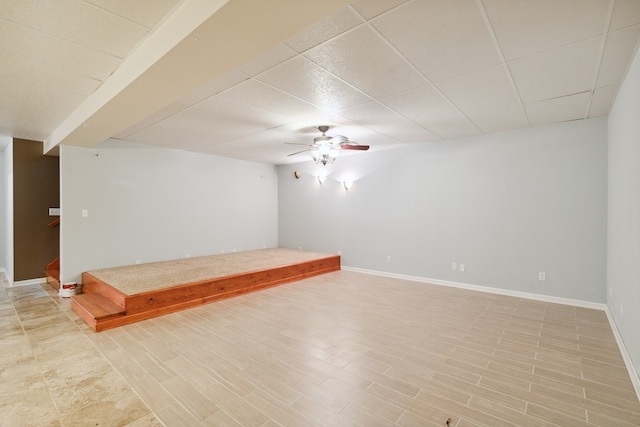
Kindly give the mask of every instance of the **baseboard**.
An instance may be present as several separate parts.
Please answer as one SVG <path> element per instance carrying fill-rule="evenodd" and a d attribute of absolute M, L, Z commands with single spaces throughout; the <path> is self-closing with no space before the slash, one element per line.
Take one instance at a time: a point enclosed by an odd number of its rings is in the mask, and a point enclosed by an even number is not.
<path fill-rule="evenodd" d="M 345 266 L 341 266 L 342 270 L 358 272 L 380 276 L 431 284 L 458 288 L 477 291 L 542 301 L 593 309 L 604 310 L 607 306 L 603 303 L 599 303 L 552 296 L 505 289 L 472 284 L 435 279 L 378 271 Z"/>
<path fill-rule="evenodd" d="M 7 272 L 6 268 L 0 268 L 0 276 L 4 276 L 4 279 L 8 282 L 8 286 L 5 283 L 5 287 L 11 287 L 12 287 L 12 283 L 7 274 Z"/>
<path fill-rule="evenodd" d="M 31 279 L 13 282 L 12 286 L 14 287 L 38 284 L 42 284 L 47 283 L 47 282 L 46 278 L 38 278 L 34 279 Z"/>
<path fill-rule="evenodd" d="M 626 366 L 638 398 L 640 401 L 640 378 L 635 368 L 631 357 L 624 343 L 624 341 L 618 329 L 614 319 L 607 305 L 604 310 L 608 318 L 622 356 L 624 360 Z"/>
<path fill-rule="evenodd" d="M 345 266 L 341 266 L 342 270 L 412 281 L 437 285 L 453 287 L 464 289 L 536 300 L 580 307 L 603 310 L 606 314 L 620 351 L 622 355 L 633 385 L 639 400 L 640 400 L 640 379 L 620 333 L 614 320 L 606 304 L 551 296 L 477 285 L 433 279 L 416 276 L 405 275 L 365 269 Z"/>

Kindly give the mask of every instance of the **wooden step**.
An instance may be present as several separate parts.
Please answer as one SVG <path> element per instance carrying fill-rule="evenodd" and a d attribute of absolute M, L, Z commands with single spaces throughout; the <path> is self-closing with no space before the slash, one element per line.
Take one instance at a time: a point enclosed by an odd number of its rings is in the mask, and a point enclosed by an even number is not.
<path fill-rule="evenodd" d="M 57 290 L 60 288 L 59 275 L 59 271 L 53 270 L 46 270 L 45 272 L 45 276 L 48 284 Z"/>
<path fill-rule="evenodd" d="M 98 323 L 103 320 L 123 316 L 125 315 L 125 309 L 121 307 L 99 294 L 94 293 L 76 295 L 71 297 L 71 307 L 84 321 L 96 331 Z"/>
<path fill-rule="evenodd" d="M 58 257 L 47 265 L 45 272 L 45 276 L 48 282 L 54 289 L 58 290 L 60 287 L 60 258 Z"/>

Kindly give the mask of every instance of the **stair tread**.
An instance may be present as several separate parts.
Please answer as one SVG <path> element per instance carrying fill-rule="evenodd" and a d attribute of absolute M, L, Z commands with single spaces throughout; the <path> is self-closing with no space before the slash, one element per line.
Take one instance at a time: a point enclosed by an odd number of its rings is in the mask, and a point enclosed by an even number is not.
<path fill-rule="evenodd" d="M 126 310 L 101 295 L 96 293 L 90 293 L 72 296 L 72 301 L 77 305 L 83 308 L 88 313 L 92 315 L 96 319 L 102 319 L 110 317 L 124 315 Z"/>

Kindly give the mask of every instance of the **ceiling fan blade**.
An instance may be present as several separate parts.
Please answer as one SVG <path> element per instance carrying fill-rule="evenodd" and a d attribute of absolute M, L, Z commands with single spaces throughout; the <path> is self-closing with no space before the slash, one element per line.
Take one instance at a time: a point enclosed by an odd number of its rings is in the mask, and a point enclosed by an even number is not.
<path fill-rule="evenodd" d="M 340 135 L 337 135 L 331 138 L 331 144 L 341 144 L 349 142 L 349 141 L 348 137 Z"/>
<path fill-rule="evenodd" d="M 309 144 L 299 143 L 285 142 L 287 141 L 283 142 L 288 145 L 292 145 L 305 146 L 312 146 Z"/>
<path fill-rule="evenodd" d="M 369 145 L 351 144 L 344 144 L 340 145 L 341 150 L 342 149 L 351 150 L 358 150 L 365 151 L 369 149 Z"/>
<path fill-rule="evenodd" d="M 295 155 L 309 151 L 307 148 L 306 150 L 304 150 L 292 153 L 287 155 L 287 156 L 291 156 Z"/>

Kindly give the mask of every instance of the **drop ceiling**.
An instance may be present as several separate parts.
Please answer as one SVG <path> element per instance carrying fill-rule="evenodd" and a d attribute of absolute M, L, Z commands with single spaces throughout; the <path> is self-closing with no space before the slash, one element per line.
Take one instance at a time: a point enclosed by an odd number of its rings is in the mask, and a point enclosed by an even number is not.
<path fill-rule="evenodd" d="M 329 135 L 346 135 L 353 141 L 370 145 L 372 151 L 607 115 L 637 48 L 640 35 L 640 0 L 364 0 L 360 1 L 240 0 L 202 2 L 195 0 L 78 0 L 27 2 L 20 0 L 0 0 L 0 135 L 45 141 L 45 151 L 52 152 L 60 144 L 94 147 L 109 138 L 281 165 L 309 159 L 306 154 L 287 156 L 298 149 L 284 142 L 307 144 L 318 134 L 317 125 L 331 125 Z"/>

